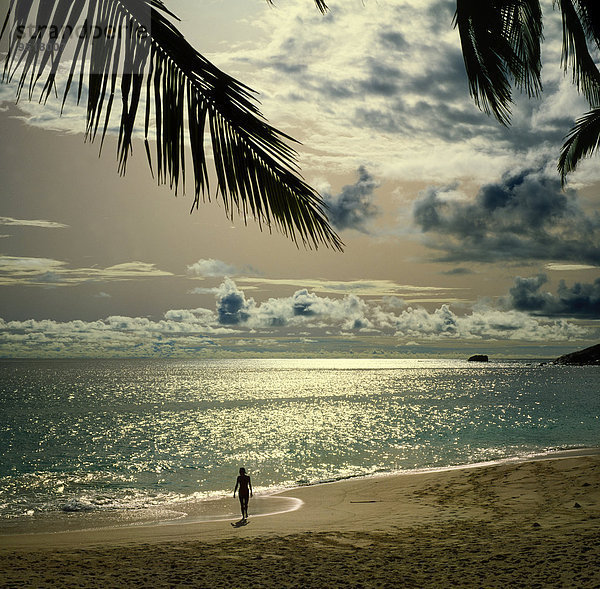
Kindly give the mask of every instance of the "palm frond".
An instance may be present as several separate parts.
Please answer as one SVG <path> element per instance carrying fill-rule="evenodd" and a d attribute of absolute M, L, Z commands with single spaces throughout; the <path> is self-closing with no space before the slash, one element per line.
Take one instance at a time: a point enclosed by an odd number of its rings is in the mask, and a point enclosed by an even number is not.
<path fill-rule="evenodd" d="M 39 100 L 44 103 L 52 91 L 57 92 L 57 77 L 60 64 L 67 61 L 64 50 L 71 48 L 73 52 L 62 98 L 64 106 L 72 88 L 77 88 L 78 102 L 87 88 L 87 113 L 86 138 L 93 141 L 101 130 L 101 146 L 108 128 L 115 97 L 120 93 L 121 105 L 117 152 L 119 172 L 125 174 L 138 118 L 144 118 L 145 149 L 151 169 L 159 184 L 168 183 L 176 193 L 185 180 L 186 151 L 191 154 L 195 195 L 193 207 L 210 194 L 208 164 L 210 155 L 205 148 L 205 134 L 209 135 L 216 179 L 216 190 L 230 219 L 237 211 L 245 221 L 251 215 L 261 227 L 275 228 L 294 241 L 309 247 L 327 246 L 341 251 L 343 244 L 328 222 L 324 200 L 299 176 L 296 151 L 289 145 L 293 139 L 269 125 L 262 117 L 252 91 L 210 63 L 187 42 L 171 21 L 174 17 L 160 0 L 41 0 L 36 10 L 34 0 L 12 0 L 1 32 L 8 35 L 9 50 L 4 64 L 3 81 L 16 81 L 18 100 L 25 88 L 30 99 L 44 78 Z M 148 134 L 154 125 L 156 137 L 154 159 Z M 51 30 L 61 31 L 60 37 L 49 43 Z M 34 23 L 29 33 L 24 35 L 28 21 Z M 327 8 L 323 1 L 315 0 L 322 11 Z M 98 30 L 109 34 L 96 35 Z"/>
<path fill-rule="evenodd" d="M 595 43 L 596 47 L 600 48 L 600 4 L 595 0 L 577 0 L 577 6 L 581 21 L 587 38 Z"/>
<path fill-rule="evenodd" d="M 539 95 L 541 91 L 541 73 L 540 46 L 542 38 L 541 11 L 538 0 L 458 0 L 453 24 L 459 31 L 464 61 L 471 95 L 478 106 L 487 113 L 492 114 L 504 125 L 509 124 L 512 99 L 512 84 L 527 92 L 530 97 Z"/>
<path fill-rule="evenodd" d="M 577 120 L 576 124 L 567 136 L 561 150 L 559 161 L 557 167 L 560 174 L 563 185 L 565 184 L 567 175 L 571 172 L 575 170 L 580 160 L 592 154 L 597 151 L 600 145 L 600 107 L 593 109 Z"/>
<path fill-rule="evenodd" d="M 588 38 L 598 42 L 597 32 L 600 24 L 598 20 L 599 12 L 597 8 L 592 8 L 590 3 L 570 0 L 555 0 L 555 4 L 559 5 L 562 15 L 563 35 L 562 58 L 563 66 L 566 72 L 570 66 L 573 72 L 573 82 L 586 98 L 592 107 L 600 105 L 600 73 L 588 48 Z"/>
<path fill-rule="evenodd" d="M 508 63 L 510 71 L 514 79 L 515 85 L 521 90 L 527 93 L 529 97 L 538 97 L 542 91 L 541 78 L 541 43 L 543 39 L 542 13 L 539 0 L 503 2 L 500 10 L 504 26 L 503 36 L 507 38 L 514 54 Z"/>
<path fill-rule="evenodd" d="M 325 1 L 323 0 L 315 0 L 316 5 L 317 7 L 323 14 L 327 12 L 328 8 L 328 7 Z"/>

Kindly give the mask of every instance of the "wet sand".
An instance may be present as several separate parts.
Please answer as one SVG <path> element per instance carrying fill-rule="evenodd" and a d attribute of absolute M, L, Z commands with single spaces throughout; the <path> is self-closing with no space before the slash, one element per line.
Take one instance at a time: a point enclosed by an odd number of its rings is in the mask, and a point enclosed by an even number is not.
<path fill-rule="evenodd" d="M 600 454 L 592 450 L 552 458 L 444 471 L 350 480 L 288 490 L 278 496 L 297 499 L 289 504 L 300 508 L 274 515 L 254 516 L 251 499 L 249 524 L 234 528 L 229 521 L 198 521 L 182 520 L 160 525 L 140 525 L 108 529 L 0 536 L 0 587 L 173 587 L 184 586 L 207 587 L 564 587 L 600 587 Z"/>

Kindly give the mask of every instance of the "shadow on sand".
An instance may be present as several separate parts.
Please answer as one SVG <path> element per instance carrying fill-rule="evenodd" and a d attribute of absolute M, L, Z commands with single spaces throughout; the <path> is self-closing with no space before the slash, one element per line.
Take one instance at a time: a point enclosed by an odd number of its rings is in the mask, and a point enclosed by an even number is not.
<path fill-rule="evenodd" d="M 231 525 L 235 528 L 239 528 L 248 525 L 249 521 L 246 519 L 242 519 L 234 523 L 232 521 Z"/>

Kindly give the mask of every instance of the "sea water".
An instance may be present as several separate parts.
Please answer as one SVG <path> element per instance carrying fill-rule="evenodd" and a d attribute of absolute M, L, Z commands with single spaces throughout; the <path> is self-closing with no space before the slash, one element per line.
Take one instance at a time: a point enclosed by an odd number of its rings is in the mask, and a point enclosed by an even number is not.
<path fill-rule="evenodd" d="M 172 513 L 180 503 L 200 503 L 231 495 L 239 467 L 245 466 L 259 495 L 282 488 L 365 475 L 447 467 L 542 454 L 563 449 L 600 446 L 600 367 L 566 367 L 519 361 L 478 363 L 456 360 L 279 360 L 0 360 L 0 532 L 6 522 L 60 513 L 119 514 L 126 520 L 128 513 Z"/>

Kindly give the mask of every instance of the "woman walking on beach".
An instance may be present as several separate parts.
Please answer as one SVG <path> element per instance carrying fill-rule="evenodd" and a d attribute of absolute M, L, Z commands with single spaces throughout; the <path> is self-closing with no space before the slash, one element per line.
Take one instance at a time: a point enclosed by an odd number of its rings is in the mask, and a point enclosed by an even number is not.
<path fill-rule="evenodd" d="M 242 518 L 245 521 L 248 516 L 248 510 L 247 512 L 249 497 L 252 497 L 252 487 L 250 477 L 246 473 L 245 468 L 239 468 L 239 475 L 237 479 L 233 495 L 234 499 L 239 486 L 239 492 L 238 494 L 240 502 Z"/>

